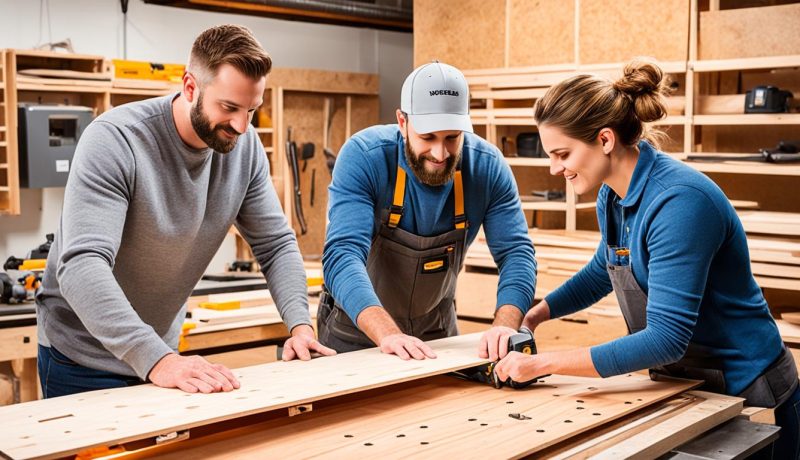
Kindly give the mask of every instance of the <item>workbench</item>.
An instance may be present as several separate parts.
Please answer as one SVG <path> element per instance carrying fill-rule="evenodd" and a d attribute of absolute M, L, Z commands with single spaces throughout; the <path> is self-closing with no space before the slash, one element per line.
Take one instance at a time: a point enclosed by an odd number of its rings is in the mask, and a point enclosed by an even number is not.
<path fill-rule="evenodd" d="M 443 374 L 484 363 L 476 354 L 480 334 L 470 334 L 429 342 L 438 359 L 404 361 L 373 348 L 314 360 L 271 363 L 234 370 L 242 388 L 228 393 L 190 394 L 149 385 L 98 391 L 0 408 L 0 452 L 7 458 L 56 458 L 87 451 L 102 454 L 137 451 L 141 457 L 176 458 L 305 458 L 312 457 L 359 458 L 457 457 L 514 458 L 542 455 L 578 459 L 589 454 L 604 458 L 654 458 L 699 442 L 699 448 L 723 450 L 728 458 L 737 458 L 775 439 L 777 427 L 734 420 L 742 411 L 743 399 L 691 390 L 700 382 L 681 380 L 655 382 L 640 374 L 628 374 L 606 379 L 548 376 L 524 390 L 500 389 Z"/>

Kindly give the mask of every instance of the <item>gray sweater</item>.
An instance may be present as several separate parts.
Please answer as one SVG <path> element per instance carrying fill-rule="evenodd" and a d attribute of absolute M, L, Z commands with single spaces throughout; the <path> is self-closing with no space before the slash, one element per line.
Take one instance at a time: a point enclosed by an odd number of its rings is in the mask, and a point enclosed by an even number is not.
<path fill-rule="evenodd" d="M 48 259 L 41 292 L 37 297 L 38 335 L 40 345 L 52 346 L 82 366 L 145 379 L 156 362 L 177 347 L 187 299 L 233 224 L 253 249 L 284 322 L 290 329 L 300 324 L 310 324 L 305 273 L 294 233 L 288 226 L 269 176 L 267 157 L 253 128 L 240 137 L 235 148 L 227 154 L 189 148 L 179 137 L 170 106 L 176 95 L 123 105 L 100 116 L 87 127 L 78 144 L 67 186 L 60 225 Z"/>

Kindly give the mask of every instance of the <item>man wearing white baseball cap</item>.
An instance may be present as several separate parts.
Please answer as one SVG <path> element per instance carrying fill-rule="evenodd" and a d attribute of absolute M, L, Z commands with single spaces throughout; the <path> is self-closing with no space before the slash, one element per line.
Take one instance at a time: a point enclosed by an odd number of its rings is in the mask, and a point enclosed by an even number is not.
<path fill-rule="evenodd" d="M 403 83 L 400 109 L 396 110 L 397 124 L 370 127 L 350 137 L 339 153 L 329 191 L 328 227 L 323 259 L 325 285 L 317 317 L 320 342 L 342 353 L 378 345 L 382 351 L 407 359 L 435 358 L 435 354 L 424 341 L 458 334 L 454 299 L 457 277 L 463 265 L 465 252 L 483 224 L 488 245 L 500 271 L 495 317 L 492 328 L 484 334 L 478 354 L 496 361 L 532 303 L 536 276 L 534 253 L 512 173 L 497 148 L 474 134 L 469 114 L 469 88 L 463 75 L 457 68 L 435 61 L 415 69 Z"/>

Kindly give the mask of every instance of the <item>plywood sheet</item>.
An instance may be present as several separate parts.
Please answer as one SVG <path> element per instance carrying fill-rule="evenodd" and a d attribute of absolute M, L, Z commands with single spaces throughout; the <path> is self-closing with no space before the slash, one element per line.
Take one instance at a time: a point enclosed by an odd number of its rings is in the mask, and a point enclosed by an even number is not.
<path fill-rule="evenodd" d="M 625 62 L 636 56 L 651 56 L 662 61 L 678 61 L 687 59 L 689 22 L 689 0 L 667 0 L 656 2 L 645 0 L 633 0 L 622 2 L 610 2 L 606 0 L 580 0 L 580 10 L 579 55 L 581 64 L 617 62 Z"/>
<path fill-rule="evenodd" d="M 560 0 L 509 0 L 508 21 L 509 46 L 508 51 L 508 63 L 509 67 L 532 66 L 569 63 L 574 62 L 575 28 L 575 2 Z"/>
<path fill-rule="evenodd" d="M 331 93 L 377 95 L 379 91 L 379 76 L 375 74 L 346 72 L 295 68 L 274 68 L 268 76 L 267 83 L 270 87 L 281 87 L 285 90 Z"/>
<path fill-rule="evenodd" d="M 554 376 L 524 391 L 502 390 L 445 377 L 438 377 L 409 388 L 317 411 L 293 419 L 269 422 L 243 430 L 242 434 L 192 449 L 183 448 L 176 454 L 163 458 L 190 458 L 194 455 L 210 458 L 248 457 L 253 458 L 304 458 L 326 456 L 342 458 L 513 458 L 529 455 L 579 433 L 673 395 L 690 387 L 691 383 L 652 382 L 645 376 L 632 374 L 603 380 Z M 520 420 L 509 417 L 514 412 L 531 418 Z"/>
<path fill-rule="evenodd" d="M 438 355 L 438 359 L 419 361 L 403 361 L 394 356 L 382 354 L 375 348 L 309 361 L 279 362 L 239 369 L 234 372 L 242 384 L 240 389 L 228 393 L 194 394 L 148 385 L 127 388 L 103 390 L 0 408 L 0 452 L 12 458 L 29 458 L 68 455 L 87 448 L 155 436 L 193 427 L 355 392 L 438 374 L 487 362 L 478 358 L 476 351 L 480 334 L 472 334 L 429 342 Z"/>
<path fill-rule="evenodd" d="M 436 59 L 462 69 L 473 69 L 505 67 L 505 26 L 506 0 L 415 0 L 414 5 L 414 63 L 415 67 Z"/>
<path fill-rule="evenodd" d="M 785 5 L 700 12 L 700 23 L 698 57 L 704 60 L 788 55 L 800 53 L 800 30 L 797 26 L 800 21 L 800 4 Z"/>

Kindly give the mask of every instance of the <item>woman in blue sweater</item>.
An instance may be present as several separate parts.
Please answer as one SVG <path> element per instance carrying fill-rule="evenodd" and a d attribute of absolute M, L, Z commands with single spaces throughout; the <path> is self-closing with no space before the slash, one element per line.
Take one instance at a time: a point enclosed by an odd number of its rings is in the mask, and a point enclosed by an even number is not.
<path fill-rule="evenodd" d="M 790 353 L 786 351 L 765 299 L 752 274 L 744 229 L 726 196 L 711 179 L 657 150 L 657 136 L 644 125 L 666 116 L 667 83 L 660 68 L 650 62 L 634 62 L 625 67 L 624 76 L 615 82 L 589 75 L 576 76 L 551 88 L 534 109 L 543 146 L 551 160 L 551 174 L 565 176 L 580 195 L 601 184 L 597 200 L 597 212 L 602 239 L 591 262 L 527 313 L 523 323 L 532 330 L 541 323 L 586 308 L 614 290 L 629 330 L 629 335 L 591 348 L 529 356 L 517 353 L 508 354 L 497 366 L 498 377 L 524 381 L 546 373 L 605 377 L 650 368 L 652 378 L 662 375 L 702 379 L 706 390 L 746 398 L 746 405 L 776 408 L 776 423 L 782 427 L 775 451 L 791 458 L 798 458 L 798 413 L 800 406 L 797 371 Z"/>

